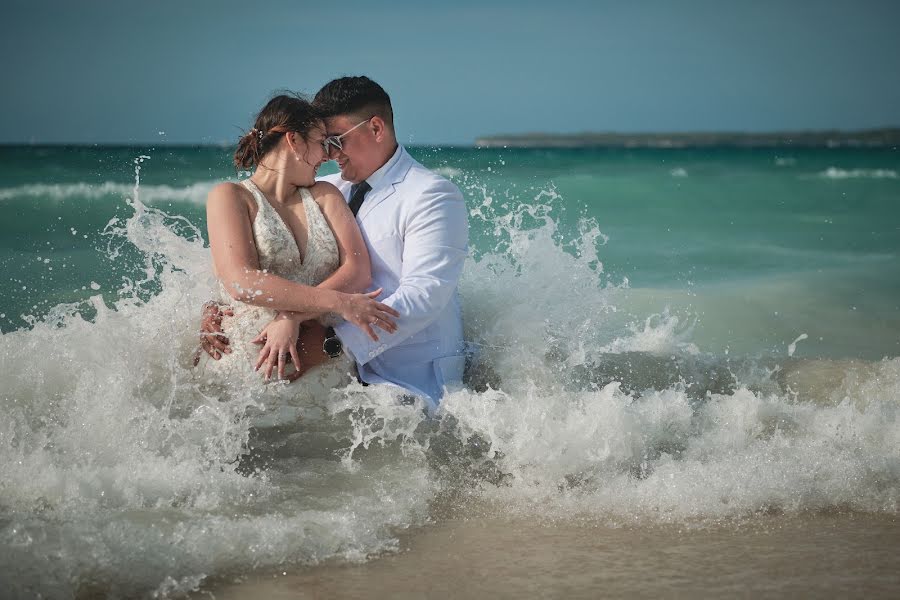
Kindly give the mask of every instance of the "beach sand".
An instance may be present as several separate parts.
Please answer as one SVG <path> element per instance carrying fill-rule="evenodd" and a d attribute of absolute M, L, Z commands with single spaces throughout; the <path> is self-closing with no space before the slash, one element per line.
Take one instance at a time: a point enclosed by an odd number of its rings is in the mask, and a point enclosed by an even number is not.
<path fill-rule="evenodd" d="M 281 569 L 276 573 L 255 574 L 230 582 L 208 582 L 195 597 L 222 600 L 256 599 L 371 598 L 495 598 L 700 597 L 843 597 L 900 598 L 900 521 L 892 516 L 853 514 L 828 514 L 805 516 L 761 516 L 739 523 L 711 526 L 663 525 L 614 525 L 575 520 L 548 522 L 491 516 L 456 517 L 402 534 L 400 552 L 375 558 L 363 564 L 329 564 Z"/>

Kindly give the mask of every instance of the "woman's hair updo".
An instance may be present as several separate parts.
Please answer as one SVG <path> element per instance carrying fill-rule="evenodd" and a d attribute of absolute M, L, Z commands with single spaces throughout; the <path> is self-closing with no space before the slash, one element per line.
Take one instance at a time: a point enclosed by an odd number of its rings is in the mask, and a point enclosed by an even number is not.
<path fill-rule="evenodd" d="M 234 164 L 237 169 L 249 170 L 259 165 L 261 159 L 275 147 L 283 134 L 289 132 L 296 132 L 307 142 L 310 132 L 322 122 L 319 113 L 310 102 L 298 95 L 281 94 L 272 98 L 261 110 L 255 120 L 254 127 L 240 138 L 234 156 Z"/>

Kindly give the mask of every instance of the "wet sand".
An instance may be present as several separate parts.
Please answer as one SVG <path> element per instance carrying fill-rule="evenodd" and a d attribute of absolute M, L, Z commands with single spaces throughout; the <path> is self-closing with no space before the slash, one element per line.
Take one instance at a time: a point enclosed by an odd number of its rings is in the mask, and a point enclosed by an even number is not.
<path fill-rule="evenodd" d="M 710 526 L 614 525 L 574 520 L 538 523 L 531 519 L 494 517 L 452 518 L 401 534 L 401 552 L 377 557 L 363 564 L 324 564 L 319 566 L 283 568 L 277 573 L 254 574 L 233 582 L 209 582 L 193 597 L 223 600 L 350 598 L 574 598 L 623 597 L 837 597 L 900 598 L 900 520 L 890 515 L 831 514 L 795 517 L 762 516 L 736 524 Z"/>

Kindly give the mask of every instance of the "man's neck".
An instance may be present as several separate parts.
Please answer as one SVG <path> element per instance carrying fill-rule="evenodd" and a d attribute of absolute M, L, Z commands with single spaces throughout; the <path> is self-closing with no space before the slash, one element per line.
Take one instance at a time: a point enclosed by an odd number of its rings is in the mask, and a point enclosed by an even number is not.
<path fill-rule="evenodd" d="M 378 168 L 364 178 L 372 187 L 376 187 L 378 183 L 382 180 L 390 169 L 390 167 L 395 160 L 399 153 L 399 145 L 395 143 L 393 152 L 381 164 Z"/>
<path fill-rule="evenodd" d="M 390 151 L 382 155 L 382 159 L 379 164 L 371 173 L 367 174 L 363 180 L 367 179 L 384 167 L 392 158 L 396 153 L 399 146 L 398 142 L 395 139 L 390 146 Z"/>

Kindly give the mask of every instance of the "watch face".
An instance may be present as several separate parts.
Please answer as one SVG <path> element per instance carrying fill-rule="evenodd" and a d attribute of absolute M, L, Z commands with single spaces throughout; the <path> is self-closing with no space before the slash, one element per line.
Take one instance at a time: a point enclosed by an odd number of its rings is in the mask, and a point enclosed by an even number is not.
<path fill-rule="evenodd" d="M 339 339 L 335 337 L 331 337 L 324 340 L 323 347 L 324 352 L 333 358 L 339 356 L 342 351 L 342 344 Z"/>

